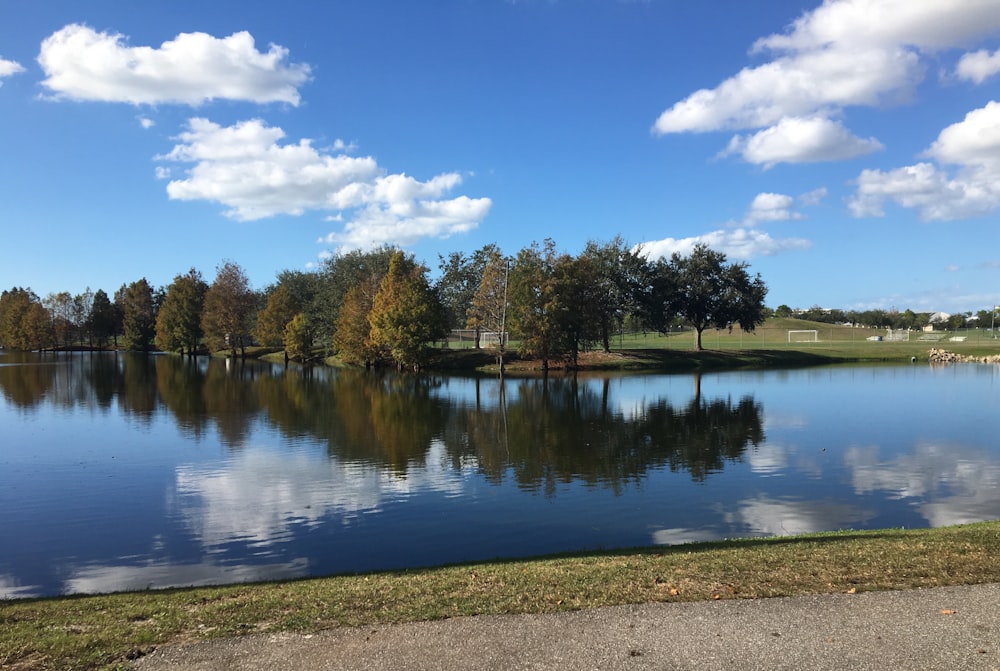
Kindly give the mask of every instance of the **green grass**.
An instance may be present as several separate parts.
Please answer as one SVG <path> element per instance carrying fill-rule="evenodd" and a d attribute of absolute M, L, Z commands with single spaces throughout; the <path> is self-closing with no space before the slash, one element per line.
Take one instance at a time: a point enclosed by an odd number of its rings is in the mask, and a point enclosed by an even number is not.
<path fill-rule="evenodd" d="M 985 353 L 1000 353 L 1000 340 L 991 339 L 989 331 L 973 329 L 929 334 L 910 332 L 910 341 L 890 342 L 873 342 L 866 339 L 872 336 L 886 336 L 886 330 L 834 325 L 795 319 L 771 318 L 753 333 L 740 333 L 737 328 L 733 331 L 709 329 L 703 332 L 703 346 L 707 349 L 727 350 L 764 349 L 832 352 L 839 356 L 894 357 L 908 353 L 938 347 L 964 352 L 981 349 Z M 627 349 L 660 348 L 692 350 L 694 337 L 690 330 L 664 336 L 660 334 L 629 334 L 612 343 L 612 347 L 623 347 Z M 819 341 L 814 343 L 788 343 L 788 330 L 817 329 Z M 953 337 L 965 338 L 961 341 L 951 341 Z"/>
<path fill-rule="evenodd" d="M 126 593 L 110 595 L 0 602 L 0 667 L 13 670 L 127 668 L 128 661 L 163 645 L 257 632 L 313 632 L 332 627 L 383 624 L 481 614 L 544 613 L 631 603 L 767 597 L 838 592 L 852 592 L 1000 582 L 1000 521 L 931 530 L 846 531 L 787 538 L 754 539 L 558 556 L 518 561 L 490 562 L 435 568 L 251 585 Z"/>
<path fill-rule="evenodd" d="M 581 367 L 586 370 L 624 371 L 633 370 L 656 370 L 666 372 L 691 372 L 708 370 L 805 366 L 845 363 L 904 363 L 914 358 L 925 363 L 930 349 L 941 348 L 967 355 L 982 356 L 1000 353 L 1000 340 L 994 340 L 986 330 L 964 330 L 952 333 L 936 332 L 933 336 L 912 332 L 909 341 L 868 341 L 869 336 L 886 335 L 885 330 L 840 326 L 795 319 L 770 319 L 753 333 L 710 329 L 703 332 L 703 352 L 693 352 L 694 334 L 689 330 L 669 334 L 649 333 L 623 334 L 612 339 L 610 357 L 592 349 L 581 356 Z M 493 373 L 497 367 L 488 351 L 449 347 L 434 363 L 434 368 L 476 370 Z M 538 361 L 522 361 L 512 354 L 508 358 L 506 369 L 513 374 L 538 371 Z M 787 343 L 789 329 L 814 329 L 818 331 L 819 342 Z M 516 342 L 509 348 L 516 351 Z"/>

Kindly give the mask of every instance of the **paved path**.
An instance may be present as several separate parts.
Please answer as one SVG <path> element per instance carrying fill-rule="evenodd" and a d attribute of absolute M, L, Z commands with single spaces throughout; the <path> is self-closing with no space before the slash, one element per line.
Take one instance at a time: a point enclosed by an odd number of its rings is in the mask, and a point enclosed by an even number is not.
<path fill-rule="evenodd" d="M 163 648 L 137 663 L 140 671 L 172 671 L 309 669 L 319 671 L 352 670 L 604 670 L 827 670 L 831 671 L 945 669 L 1000 671 L 1000 584 L 910 591 L 828 595 L 775 599 L 659 604 L 607 608 L 552 615 L 473 617 L 411 624 L 338 629 L 310 636 L 283 634 L 263 635 Z"/>

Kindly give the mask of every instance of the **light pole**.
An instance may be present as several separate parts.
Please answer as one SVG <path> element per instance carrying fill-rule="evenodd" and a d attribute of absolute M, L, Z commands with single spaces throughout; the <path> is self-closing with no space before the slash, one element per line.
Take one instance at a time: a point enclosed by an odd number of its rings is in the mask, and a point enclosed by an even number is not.
<path fill-rule="evenodd" d="M 996 335 L 994 331 L 994 327 L 996 314 L 997 311 L 1000 307 L 995 305 L 993 308 L 991 315 L 991 335 L 993 339 L 996 339 Z"/>

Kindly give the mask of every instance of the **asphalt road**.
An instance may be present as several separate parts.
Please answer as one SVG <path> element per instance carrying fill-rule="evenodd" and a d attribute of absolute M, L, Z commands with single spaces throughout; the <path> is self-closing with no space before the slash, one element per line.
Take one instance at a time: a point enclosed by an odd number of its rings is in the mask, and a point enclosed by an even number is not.
<path fill-rule="evenodd" d="M 337 629 L 314 635 L 270 634 L 161 648 L 135 664 L 140 671 L 246 671 L 286 669 L 335 670 L 581 670 L 828 670 L 833 671 L 947 669 L 1000 671 L 1000 584 L 920 590 L 751 600 L 655 604 L 607 608 L 550 615 L 472 617 L 410 624 Z"/>

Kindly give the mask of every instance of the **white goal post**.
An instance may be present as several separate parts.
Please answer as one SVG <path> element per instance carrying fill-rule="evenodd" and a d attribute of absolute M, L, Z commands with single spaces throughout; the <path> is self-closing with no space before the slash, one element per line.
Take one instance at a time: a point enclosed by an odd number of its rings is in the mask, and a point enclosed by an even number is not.
<path fill-rule="evenodd" d="M 787 343 L 812 342 L 818 342 L 818 330 L 787 330 Z"/>

